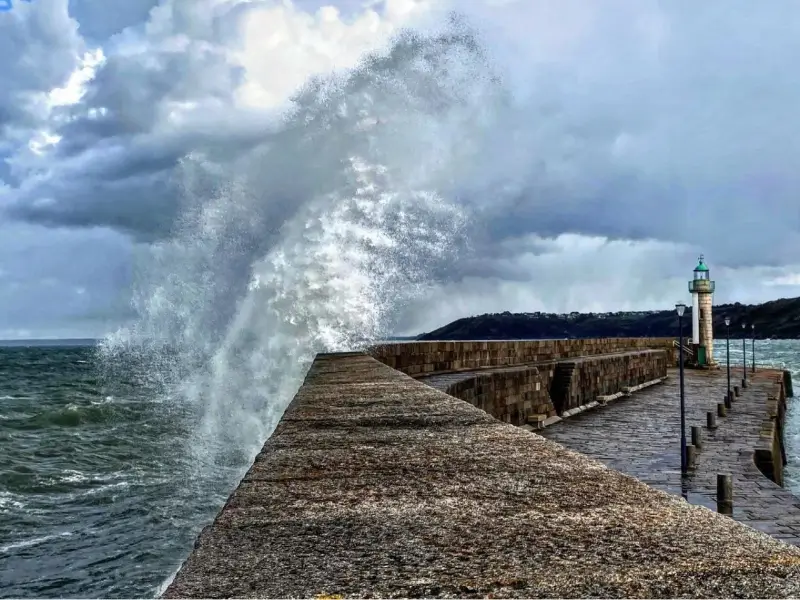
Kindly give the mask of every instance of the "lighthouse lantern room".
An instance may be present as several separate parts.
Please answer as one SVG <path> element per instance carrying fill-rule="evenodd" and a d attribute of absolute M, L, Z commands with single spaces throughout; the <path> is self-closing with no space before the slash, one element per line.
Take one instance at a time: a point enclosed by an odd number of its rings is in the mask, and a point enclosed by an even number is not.
<path fill-rule="evenodd" d="M 704 258 L 701 254 L 698 264 L 695 268 L 693 280 L 689 282 L 689 290 L 692 295 L 692 343 L 695 348 L 695 354 L 698 366 L 714 366 L 713 341 L 712 301 L 716 283 L 710 279 L 710 271 L 704 262 Z"/>

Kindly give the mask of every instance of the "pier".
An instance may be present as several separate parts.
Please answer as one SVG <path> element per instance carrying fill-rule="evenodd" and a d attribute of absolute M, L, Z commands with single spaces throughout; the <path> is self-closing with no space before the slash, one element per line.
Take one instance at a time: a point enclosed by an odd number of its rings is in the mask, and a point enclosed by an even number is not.
<path fill-rule="evenodd" d="M 791 597 L 800 595 L 800 549 L 777 538 L 794 542 L 794 521 L 776 519 L 792 497 L 764 474 L 765 455 L 774 464 L 781 399 L 773 396 L 781 388 L 779 372 L 760 372 L 712 433 L 706 432 L 686 501 L 676 485 L 678 446 L 674 373 L 661 371 L 659 352 L 670 359 L 671 340 L 626 341 L 586 341 L 503 343 L 458 342 L 398 345 L 365 354 L 319 355 L 275 431 L 213 523 L 202 530 L 195 548 L 163 596 L 168 597 L 588 597 Z M 723 401 L 717 372 L 689 376 L 690 423 L 696 426 L 711 400 Z M 709 507 L 708 476 L 725 467 L 734 477 L 734 519 Z M 458 374 L 461 390 L 474 390 L 472 401 L 503 408 L 502 419 L 426 383 L 421 374 L 448 371 Z M 566 390 L 555 384 L 560 362 L 576 362 Z M 581 410 L 554 406 L 549 390 L 565 390 L 565 402 L 580 402 Z M 636 382 L 654 375 L 665 381 L 640 390 Z M 588 393 L 615 399 L 584 401 Z M 499 402 L 503 389 L 510 392 L 508 403 Z M 538 419 L 546 408 L 550 426 Z M 616 394 L 605 394 L 612 384 L 620 387 Z M 619 359 L 629 351 L 643 357 Z M 762 471 L 753 461 L 761 455 Z M 589 392 L 571 387 L 594 386 Z"/>

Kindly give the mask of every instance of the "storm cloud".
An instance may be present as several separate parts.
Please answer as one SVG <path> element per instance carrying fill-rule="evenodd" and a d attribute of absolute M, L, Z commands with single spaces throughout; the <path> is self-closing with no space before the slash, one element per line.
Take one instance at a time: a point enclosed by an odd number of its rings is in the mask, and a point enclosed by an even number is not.
<path fill-rule="evenodd" d="M 223 173 L 248 172 L 247 193 L 268 196 L 234 260 L 218 267 L 236 272 L 228 288 L 246 285 L 250 263 L 267 249 L 281 227 L 313 191 L 307 169 L 328 168 L 308 161 L 337 161 L 336 147 L 304 148 L 289 134 L 309 77 L 341 83 L 369 52 L 386 52 L 404 26 L 433 36 L 455 9 L 470 28 L 484 62 L 485 109 L 459 131 L 464 152 L 434 184 L 441 195 L 456 200 L 469 212 L 471 253 L 451 265 L 426 295 L 427 317 L 413 309 L 399 320 L 404 331 L 432 328 L 439 321 L 487 310 L 567 310 L 657 307 L 684 292 L 694 259 L 701 251 L 729 284 L 720 286 L 719 300 L 758 300 L 799 292 L 792 275 L 800 271 L 800 205 L 798 201 L 796 107 L 800 105 L 800 80 L 794 67 L 800 46 L 800 6 L 789 1 L 769 3 L 608 0 L 601 5 L 579 0 L 522 0 L 473 2 L 388 0 L 371 9 L 354 2 L 338 2 L 339 12 L 318 2 L 221 2 L 209 0 L 131 1 L 122 11 L 92 0 L 37 0 L 0 15 L 0 49 L 9 59 L 0 66 L 0 181 L 3 227 L 86 235 L 95 249 L 74 246 L 75 256 L 88 257 L 102 248 L 120 259 L 96 267 L 98 315 L 117 305 L 111 287 L 124 288 L 114 276 L 137 246 L 169 242 L 201 198 L 220 194 L 217 181 L 187 181 L 186 157 L 199 156 Z M 430 144 L 460 146 L 449 123 L 431 129 Z M 22 260 L 8 249 L 0 267 Z M 386 113 L 385 126 L 404 115 Z"/>

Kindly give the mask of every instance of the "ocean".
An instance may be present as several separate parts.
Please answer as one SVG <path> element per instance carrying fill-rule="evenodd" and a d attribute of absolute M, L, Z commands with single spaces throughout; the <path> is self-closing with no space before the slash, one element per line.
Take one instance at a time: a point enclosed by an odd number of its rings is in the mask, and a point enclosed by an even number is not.
<path fill-rule="evenodd" d="M 0 490 L 0 597 L 155 597 L 189 553 L 200 529 L 211 521 L 252 461 L 254 452 L 207 453 L 205 461 L 189 441 L 196 439 L 194 429 L 203 426 L 198 406 L 172 398 L 169 387 L 137 376 L 137 369 L 116 369 L 110 376 L 93 346 L 0 348 Z M 757 364 L 787 365 L 800 386 L 800 341 L 756 341 Z M 787 476 L 788 485 L 800 492 L 800 411 L 791 403 L 786 438 L 790 460 Z M 735 365 L 741 365 L 742 340 L 731 341 L 731 359 Z M 725 340 L 716 344 L 716 356 L 724 362 Z M 747 341 L 748 365 L 752 347 Z"/>

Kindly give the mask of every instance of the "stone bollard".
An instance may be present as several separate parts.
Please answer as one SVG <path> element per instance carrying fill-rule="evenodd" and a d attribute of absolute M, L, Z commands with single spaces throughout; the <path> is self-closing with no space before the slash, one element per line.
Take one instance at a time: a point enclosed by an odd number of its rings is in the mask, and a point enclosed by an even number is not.
<path fill-rule="evenodd" d="M 733 406 L 732 405 L 734 401 L 734 395 L 733 391 L 731 391 L 727 394 L 729 394 L 729 406 Z"/>
<path fill-rule="evenodd" d="M 726 408 L 730 409 L 732 406 L 730 399 L 727 393 L 727 391 L 723 398 L 723 404 L 724 404 Z"/>
<path fill-rule="evenodd" d="M 707 414 L 707 428 L 712 430 L 717 428 L 716 420 L 716 416 L 712 411 L 708 411 Z"/>
<path fill-rule="evenodd" d="M 733 504 L 732 475 L 717 474 L 717 509 L 719 513 L 728 515 L 732 514 Z"/>
<path fill-rule="evenodd" d="M 748 383 L 746 379 L 743 378 L 742 381 L 742 386 L 741 384 L 742 389 L 746 389 L 748 387 Z"/>
<path fill-rule="evenodd" d="M 687 468 L 693 470 L 696 466 L 696 447 L 692 444 L 686 445 L 686 450 Z"/>
<path fill-rule="evenodd" d="M 733 390 L 734 396 L 735 397 L 739 397 L 740 395 L 740 391 L 738 386 L 734 386 Z"/>
<path fill-rule="evenodd" d="M 698 449 L 702 449 L 702 431 L 700 426 L 691 426 L 691 435 L 692 445 Z"/>
<path fill-rule="evenodd" d="M 717 406 L 717 413 L 719 417 L 726 417 L 727 415 L 727 409 L 724 403 L 718 403 Z"/>

